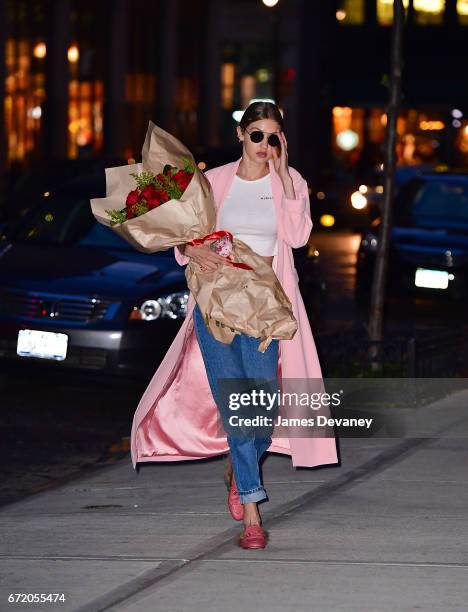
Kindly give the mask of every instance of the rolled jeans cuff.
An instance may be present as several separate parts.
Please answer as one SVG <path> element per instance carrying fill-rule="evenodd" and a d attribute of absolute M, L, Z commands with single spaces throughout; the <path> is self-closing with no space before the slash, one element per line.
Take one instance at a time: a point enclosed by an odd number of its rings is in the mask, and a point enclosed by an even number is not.
<path fill-rule="evenodd" d="M 240 500 L 242 504 L 260 501 L 267 498 L 267 495 L 264 488 L 262 487 L 253 491 L 244 493 L 238 491 Z"/>

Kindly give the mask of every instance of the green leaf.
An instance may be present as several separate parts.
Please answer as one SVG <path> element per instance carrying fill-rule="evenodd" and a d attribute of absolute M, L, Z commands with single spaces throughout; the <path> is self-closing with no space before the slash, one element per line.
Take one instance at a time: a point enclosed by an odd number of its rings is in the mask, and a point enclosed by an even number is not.
<path fill-rule="evenodd" d="M 181 156 L 181 158 L 184 164 L 184 170 L 189 173 L 194 174 L 196 170 L 196 167 L 194 163 L 190 157 L 185 156 Z"/>
<path fill-rule="evenodd" d="M 148 185 L 154 182 L 156 176 L 152 172 L 144 171 L 139 174 L 133 173 L 130 175 L 134 177 L 138 189 L 144 189 Z"/>
<path fill-rule="evenodd" d="M 126 221 L 127 220 L 126 213 L 126 208 L 118 210 L 105 210 L 105 212 L 109 215 L 110 219 L 110 225 L 113 226 L 120 224 Z"/>

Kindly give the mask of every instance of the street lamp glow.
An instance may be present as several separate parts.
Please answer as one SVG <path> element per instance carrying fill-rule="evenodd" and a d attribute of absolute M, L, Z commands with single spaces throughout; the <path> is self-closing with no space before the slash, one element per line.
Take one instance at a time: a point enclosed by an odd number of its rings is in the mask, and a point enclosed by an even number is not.
<path fill-rule="evenodd" d="M 253 98 L 249 100 L 249 105 L 255 102 L 270 102 L 274 104 L 275 102 L 275 100 L 271 98 Z"/>
<path fill-rule="evenodd" d="M 43 59 L 46 55 L 46 44 L 43 42 L 41 42 L 36 44 L 33 50 L 33 56 L 39 59 Z"/>
<path fill-rule="evenodd" d="M 358 134 L 351 129 L 347 129 L 338 133 L 336 140 L 338 147 L 345 151 L 350 151 L 355 148 L 358 144 L 359 140 Z"/>
<path fill-rule="evenodd" d="M 76 63 L 78 61 L 79 57 L 79 50 L 77 46 L 78 45 L 73 45 L 69 47 L 67 55 L 68 59 L 68 61 L 72 63 Z"/>
<path fill-rule="evenodd" d="M 232 112 L 232 118 L 238 123 L 240 122 L 245 111 L 245 109 L 243 110 L 236 110 Z M 250 99 L 247 106 L 248 106 L 253 103 L 258 102 L 269 102 L 275 104 L 275 100 L 271 98 L 252 98 L 254 99 Z M 282 116 L 284 116 L 284 112 L 282 108 L 278 107 L 279 111 Z"/>
<path fill-rule="evenodd" d="M 276 5 L 278 2 L 278 0 L 262 0 L 263 4 L 268 7 L 272 7 Z"/>
<path fill-rule="evenodd" d="M 364 209 L 367 205 L 367 198 L 359 191 L 355 191 L 351 196 L 351 201 L 352 207 L 358 210 L 360 210 Z"/>
<path fill-rule="evenodd" d="M 428 131 L 434 131 L 441 130 L 445 128 L 445 125 L 443 121 L 437 120 L 424 120 L 420 122 L 419 127 L 421 130 Z"/>
<path fill-rule="evenodd" d="M 270 76 L 269 72 L 267 68 L 262 68 L 258 69 L 256 74 L 257 78 L 258 81 L 262 83 L 268 82 Z"/>
<path fill-rule="evenodd" d="M 332 227 L 335 223 L 335 219 L 333 215 L 329 214 L 322 214 L 319 220 L 321 225 L 325 227 Z"/>
<path fill-rule="evenodd" d="M 444 2 L 441 0 L 414 0 L 414 10 L 424 12 L 439 13 L 443 10 L 443 6 Z"/>
<path fill-rule="evenodd" d="M 232 114 L 233 119 L 238 123 L 241 121 L 244 111 L 242 110 L 234 110 Z"/>

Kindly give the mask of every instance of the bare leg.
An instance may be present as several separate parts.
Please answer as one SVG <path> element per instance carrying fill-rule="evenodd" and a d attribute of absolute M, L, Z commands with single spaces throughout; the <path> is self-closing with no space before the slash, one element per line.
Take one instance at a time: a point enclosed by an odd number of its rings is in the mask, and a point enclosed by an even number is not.
<path fill-rule="evenodd" d="M 258 507 L 256 502 L 250 502 L 244 504 L 244 517 L 243 521 L 245 526 L 250 525 L 260 525 L 261 521 L 260 516 L 258 511 Z M 233 471 L 231 458 L 229 453 L 226 459 L 226 465 L 224 474 L 224 478 L 226 485 L 228 489 L 230 488 L 233 476 Z"/>
<path fill-rule="evenodd" d="M 226 486 L 229 490 L 230 488 L 233 476 L 233 470 L 232 465 L 231 458 L 230 454 L 228 454 L 226 459 L 226 463 L 224 475 L 224 479 Z"/>
<path fill-rule="evenodd" d="M 261 521 L 256 502 L 249 502 L 244 504 L 243 503 L 244 509 L 244 526 L 253 525 L 260 525 Z"/>

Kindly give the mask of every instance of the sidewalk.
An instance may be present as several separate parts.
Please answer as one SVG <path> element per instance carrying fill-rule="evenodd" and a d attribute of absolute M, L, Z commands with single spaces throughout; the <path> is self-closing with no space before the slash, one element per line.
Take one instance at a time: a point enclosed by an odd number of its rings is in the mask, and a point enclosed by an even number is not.
<path fill-rule="evenodd" d="M 468 604 L 468 391 L 464 391 L 426 407 L 427 418 L 440 423 L 441 437 L 429 439 L 340 439 L 341 465 L 317 469 L 293 469 L 289 456 L 269 455 L 262 470 L 270 502 L 260 505 L 265 528 L 271 533 L 267 549 L 244 551 L 232 543 L 241 526 L 228 515 L 223 477 L 224 459 L 168 464 L 143 464 L 138 475 L 133 469 L 129 457 L 86 477 L 0 509 L 3 538 L 0 560 L 0 610 L 35 610 L 160 612 L 315 611 L 369 612 L 419 610 L 425 612 L 466 611 Z M 66 603 L 7 603 L 9 593 L 65 593 Z"/>

